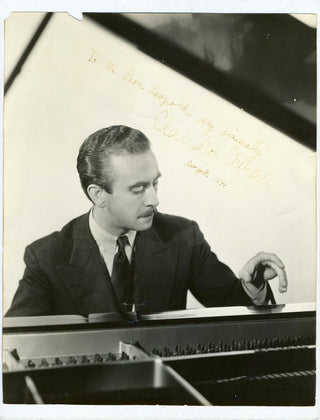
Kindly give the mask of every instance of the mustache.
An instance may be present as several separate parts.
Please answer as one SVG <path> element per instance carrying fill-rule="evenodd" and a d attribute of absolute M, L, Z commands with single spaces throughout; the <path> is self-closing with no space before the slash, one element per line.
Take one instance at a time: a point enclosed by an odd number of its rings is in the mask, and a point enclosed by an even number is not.
<path fill-rule="evenodd" d="M 147 211 L 141 214 L 139 217 L 147 217 L 153 215 L 157 212 L 157 208 L 155 207 L 151 209 L 150 209 Z"/>

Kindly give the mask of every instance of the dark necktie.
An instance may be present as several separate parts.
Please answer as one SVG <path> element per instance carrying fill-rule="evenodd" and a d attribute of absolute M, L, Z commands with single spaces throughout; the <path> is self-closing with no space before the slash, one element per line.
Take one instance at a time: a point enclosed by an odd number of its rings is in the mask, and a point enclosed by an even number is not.
<path fill-rule="evenodd" d="M 132 303 L 131 290 L 130 265 L 127 257 L 125 251 L 125 246 L 129 244 L 127 236 L 123 235 L 117 239 L 118 251 L 114 256 L 112 273 L 111 280 L 113 287 L 119 302 L 123 310 L 131 310 Z"/>

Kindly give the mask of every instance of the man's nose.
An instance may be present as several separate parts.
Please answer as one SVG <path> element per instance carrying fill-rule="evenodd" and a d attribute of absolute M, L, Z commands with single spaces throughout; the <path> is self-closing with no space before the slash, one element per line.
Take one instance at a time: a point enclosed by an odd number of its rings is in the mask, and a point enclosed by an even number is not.
<path fill-rule="evenodd" d="M 145 199 L 145 205 L 148 206 L 157 207 L 159 204 L 159 202 L 157 194 L 157 188 L 153 186 L 151 186 L 151 187 L 147 189 Z"/>

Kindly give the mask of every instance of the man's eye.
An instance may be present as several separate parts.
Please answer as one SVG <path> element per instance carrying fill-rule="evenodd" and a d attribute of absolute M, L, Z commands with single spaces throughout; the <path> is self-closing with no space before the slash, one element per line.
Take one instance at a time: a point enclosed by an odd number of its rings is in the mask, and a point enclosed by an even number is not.
<path fill-rule="evenodd" d="M 145 187 L 143 186 L 136 186 L 138 187 L 134 187 L 132 190 L 132 192 L 138 194 L 138 193 L 142 193 L 145 189 Z"/>

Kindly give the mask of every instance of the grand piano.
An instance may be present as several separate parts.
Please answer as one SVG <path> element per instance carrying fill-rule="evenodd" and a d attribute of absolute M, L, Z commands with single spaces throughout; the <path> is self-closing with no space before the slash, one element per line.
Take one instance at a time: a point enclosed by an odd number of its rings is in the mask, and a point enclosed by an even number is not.
<path fill-rule="evenodd" d="M 96 115 L 96 120 L 138 114 L 165 153 L 164 161 L 173 154 L 183 155 L 185 149 L 169 149 L 173 145 L 147 124 L 162 109 L 149 94 L 142 97 L 141 89 L 124 91 L 123 79 L 101 66 L 114 61 L 124 70 L 135 62 L 141 76 L 147 69 L 146 86 L 156 86 L 155 69 L 159 72 L 164 87 L 169 91 L 172 85 L 182 98 L 186 91 L 196 103 L 199 115 L 208 115 L 218 126 L 214 139 L 221 147 L 221 157 L 236 139 L 222 135 L 222 129 L 230 129 L 223 115 L 229 115 L 230 107 L 210 96 L 209 90 L 239 107 L 233 114 L 233 125 L 244 120 L 238 136 L 249 136 L 252 145 L 265 132 L 263 139 L 270 150 L 275 149 L 279 154 L 266 155 L 265 166 L 275 168 L 276 194 L 266 198 L 248 180 L 239 188 L 238 177 L 229 175 L 231 191 L 236 197 L 219 200 L 222 216 L 240 214 L 224 225 L 242 224 L 245 239 L 249 227 L 259 239 L 259 228 L 268 241 L 278 240 L 276 223 L 281 219 L 280 233 L 299 247 L 287 247 L 287 240 L 278 246 L 293 251 L 290 268 L 298 282 L 306 266 L 310 267 L 303 287 L 313 291 L 314 265 L 304 263 L 313 260 L 315 254 L 313 225 L 307 224 L 314 219 L 314 161 L 309 159 L 316 144 L 316 31 L 288 15 L 253 14 L 241 15 L 206 14 L 180 15 L 175 22 L 170 14 L 167 23 L 150 27 L 150 16 L 138 15 L 87 13 L 78 25 L 56 13 L 23 72 L 31 93 L 13 82 L 52 14 L 46 16 L 5 84 L 5 92 L 10 93 L 5 112 L 12 117 L 12 126 L 6 120 L 6 168 L 14 168 L 14 178 L 7 174 L 6 179 L 14 179 L 22 192 L 39 183 L 38 166 L 47 165 L 47 156 L 53 152 L 51 146 L 62 133 L 53 129 L 51 111 L 43 128 L 46 135 L 34 136 L 42 109 L 52 109 L 62 118 L 61 104 L 65 99 L 70 111 L 58 126 L 66 130 L 78 124 L 83 133 L 88 131 L 87 115 Z M 8 404 L 129 404 L 259 406 L 315 406 L 315 366 L 316 322 L 315 304 L 290 304 L 242 308 L 202 308 L 145 315 L 134 312 L 123 316 L 116 314 L 92 314 L 88 317 L 70 316 L 7 318 L 3 319 L 3 401 Z M 6 201 L 18 211 L 12 231 L 8 225 L 5 249 L 5 288 L 10 287 L 18 269 L 10 257 L 9 235 L 15 257 L 17 253 L 17 239 L 21 235 L 20 251 L 30 237 L 40 234 L 41 223 L 30 224 L 30 220 L 47 214 L 46 207 L 39 207 L 39 201 L 28 198 L 28 204 L 21 213 L 21 197 L 9 183 L 6 187 Z M 55 196 L 59 180 L 48 170 L 42 172 L 44 187 L 42 191 L 50 191 L 50 197 L 42 196 L 51 212 L 57 202 L 66 201 L 64 196 Z M 194 189 L 185 181 L 187 201 L 180 199 L 183 206 L 190 201 L 190 193 L 208 188 L 202 206 L 195 200 L 195 207 L 207 208 L 212 184 L 204 185 L 202 178 L 191 176 L 202 185 Z M 70 156 L 76 146 L 64 140 L 64 152 L 49 157 L 60 162 L 62 174 L 70 172 Z M 243 57 L 230 55 L 229 68 L 212 39 L 220 40 L 222 45 L 230 45 L 235 53 L 243 51 Z M 244 111 L 255 116 L 289 137 L 284 139 L 276 130 L 271 133 L 266 126 L 255 128 Z M 181 80 L 171 69 L 201 86 L 201 101 L 190 83 L 181 91 Z M 281 207 L 270 208 L 272 214 L 282 216 L 290 208 L 297 219 L 274 217 L 270 230 L 269 204 L 279 202 Z M 30 168 L 30 156 L 25 151 L 37 151 L 38 158 L 34 179 Z M 229 32 L 216 33 L 219 28 L 241 28 L 229 44 Z M 101 52 L 99 65 L 89 61 L 93 46 Z M 124 45 L 120 39 L 131 44 L 125 48 L 129 55 L 134 47 L 134 60 L 120 54 Z M 182 160 L 170 163 L 169 173 L 176 173 L 176 167 L 186 165 Z M 208 208 L 210 231 L 219 228 L 219 217 L 213 227 L 211 213 Z M 65 49 L 58 41 L 61 34 L 69 34 Z M 75 75 L 81 76 L 78 83 L 70 83 L 63 97 L 64 82 L 76 80 Z M 259 214 L 259 224 L 251 225 L 250 214 Z M 79 102 L 77 96 L 84 86 L 90 88 Z M 169 183 L 167 183 L 167 204 L 173 201 Z M 202 135 L 196 119 L 194 131 L 197 139 Z M 63 70 L 58 72 L 50 60 L 51 55 Z M 16 124 L 16 115 L 21 108 L 25 116 Z M 12 38 L 12 53 L 16 54 L 17 36 Z M 241 204 L 244 196 L 250 198 L 250 206 Z M 293 138 L 307 147 L 297 149 Z M 230 173 L 221 163 L 221 175 Z M 247 213 L 248 208 L 257 207 L 256 213 Z M 17 24 L 16 29 L 19 35 L 23 27 Z M 218 169 L 215 162 L 212 166 L 214 175 Z M 80 203 L 71 199 L 74 209 Z M 5 37 L 10 40 L 10 25 Z M 305 211 L 300 213 L 300 205 L 305 204 Z M 248 228 L 243 223 L 241 215 L 245 216 Z M 32 231 L 22 235 L 29 225 Z M 30 96 L 35 100 L 30 107 Z M 9 55 L 6 47 L 7 66 Z M 156 64 L 148 56 L 157 59 Z"/>
<path fill-rule="evenodd" d="M 3 330 L 3 394 L 5 403 L 18 404 L 149 404 L 172 405 L 236 405 L 311 406 L 315 404 L 315 304 L 288 304 L 259 307 L 204 308 L 144 315 L 133 312 L 124 317 L 119 314 L 92 314 L 87 317 L 75 316 L 58 316 L 4 319 Z"/>

